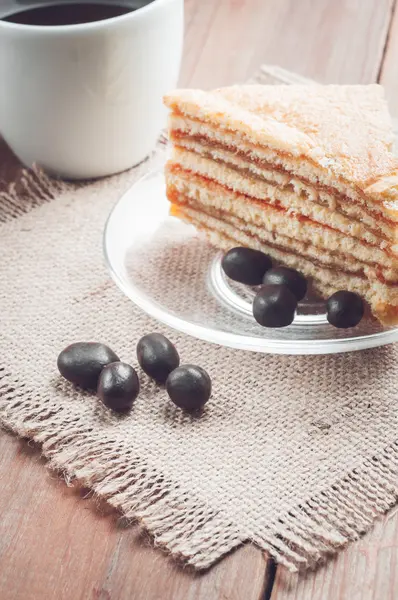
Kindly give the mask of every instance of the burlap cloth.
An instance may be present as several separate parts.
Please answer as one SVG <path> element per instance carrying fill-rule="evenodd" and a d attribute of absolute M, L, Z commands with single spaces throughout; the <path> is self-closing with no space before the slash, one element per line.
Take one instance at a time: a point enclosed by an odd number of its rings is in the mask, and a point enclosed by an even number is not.
<path fill-rule="evenodd" d="M 263 355 L 218 347 L 181 335 L 149 319 L 124 296 L 111 281 L 102 260 L 102 236 L 105 220 L 112 206 L 138 177 L 164 160 L 161 148 L 150 161 L 127 173 L 84 186 L 51 182 L 39 174 L 23 173 L 20 181 L 0 196 L 1 297 L 0 362 L 0 418 L 4 426 L 41 444 L 50 464 L 64 474 L 68 481 L 84 483 L 131 519 L 138 519 L 152 533 L 155 543 L 199 569 L 206 568 L 231 549 L 249 539 L 269 552 L 275 559 L 293 569 L 316 562 L 370 528 L 375 517 L 393 505 L 397 499 L 398 441 L 398 354 L 395 346 L 357 353 L 312 357 L 298 357 Z M 105 412 L 93 396 L 79 392 L 58 377 L 56 366 L 57 353 L 66 345 L 77 340 L 99 340 L 111 345 L 123 360 L 136 364 L 135 345 L 141 335 L 155 330 L 165 332 L 177 344 L 182 360 L 203 365 L 212 374 L 214 393 L 200 419 L 182 413 L 168 400 L 166 392 L 141 376 L 142 391 L 130 416 L 122 419 Z M 291 82 L 296 77 L 280 70 L 266 69 L 255 80 Z"/>

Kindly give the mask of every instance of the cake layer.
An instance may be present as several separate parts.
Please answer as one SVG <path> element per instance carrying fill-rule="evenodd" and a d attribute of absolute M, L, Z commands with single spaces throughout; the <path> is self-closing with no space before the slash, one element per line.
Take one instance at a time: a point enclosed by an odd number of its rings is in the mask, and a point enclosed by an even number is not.
<path fill-rule="evenodd" d="M 232 226 L 247 235 L 253 238 L 257 238 L 260 242 L 271 246 L 282 251 L 290 251 L 296 255 L 312 261 L 313 263 L 349 273 L 364 278 L 371 278 L 375 280 L 381 280 L 378 276 L 379 271 L 365 263 L 359 262 L 341 254 L 325 252 L 320 256 L 316 248 L 307 245 L 297 240 L 281 235 L 275 235 L 261 227 L 256 226 L 221 210 L 217 210 L 212 207 L 198 207 L 196 203 L 190 198 L 178 192 L 169 185 L 168 192 L 169 197 L 172 201 L 174 207 L 187 208 L 216 219 Z"/>
<path fill-rule="evenodd" d="M 230 190 L 213 181 L 183 169 L 170 162 L 167 168 L 168 197 L 174 204 L 176 200 L 175 193 L 193 208 L 207 212 L 218 211 L 224 215 L 237 218 L 246 226 L 252 228 L 252 235 L 259 235 L 266 241 L 277 241 L 279 245 L 297 249 L 300 253 L 319 261 L 333 261 L 336 266 L 346 265 L 349 270 L 362 272 L 373 279 L 384 280 L 394 283 L 398 280 L 398 273 L 395 259 L 383 251 L 325 226 L 313 222 L 307 218 L 270 205 L 251 197 Z"/>
<path fill-rule="evenodd" d="M 181 145 L 181 139 L 185 139 L 224 151 L 233 153 L 250 163 L 264 169 L 278 170 L 282 173 L 299 180 L 308 186 L 312 186 L 324 192 L 334 196 L 339 195 L 341 204 L 349 205 L 353 203 L 358 205 L 370 215 L 374 214 L 375 218 L 390 224 L 398 222 L 398 205 L 388 196 L 385 200 L 380 193 L 367 193 L 343 182 L 327 171 L 323 172 L 310 161 L 301 156 L 295 157 L 286 152 L 278 151 L 266 146 L 256 146 L 239 137 L 235 133 L 223 131 L 209 123 L 204 123 L 179 114 L 171 114 L 170 119 L 170 138 L 175 143 Z"/>
<path fill-rule="evenodd" d="M 378 248 L 390 250 L 391 246 L 380 231 L 373 230 L 358 220 L 351 219 L 337 210 L 333 210 L 332 203 L 336 204 L 336 200 L 331 198 L 328 206 L 319 203 L 316 198 L 317 190 L 311 190 L 314 198 L 310 200 L 307 195 L 301 194 L 290 186 L 278 185 L 278 173 L 272 171 L 262 172 L 258 169 L 259 173 L 254 172 L 251 165 L 230 153 L 224 154 L 222 158 L 208 158 L 204 152 L 197 153 L 177 146 L 173 150 L 172 162 L 187 170 L 212 180 L 232 190 L 295 213 L 303 215 L 314 221 L 328 226 L 349 236 L 361 239 Z M 373 225 L 377 227 L 377 222 L 373 217 Z"/>
<path fill-rule="evenodd" d="M 334 188 L 351 198 L 355 199 L 361 196 L 365 201 L 382 203 L 384 212 L 396 213 L 398 208 L 398 160 L 391 151 L 393 138 L 391 122 L 381 86 L 313 86 L 310 91 L 304 86 L 235 86 L 208 92 L 197 90 L 179 90 L 166 96 L 164 101 L 174 114 L 190 122 L 189 127 L 194 135 L 193 122 L 198 135 L 209 135 L 215 140 L 232 148 L 243 148 L 251 160 L 267 159 L 263 151 L 273 156 L 271 163 L 279 159 L 282 165 L 293 173 Z"/>
<path fill-rule="evenodd" d="M 357 276 L 320 265 L 310 261 L 288 250 L 283 250 L 272 245 L 261 242 L 258 238 L 246 234 L 241 229 L 230 224 L 187 206 L 182 206 L 174 209 L 176 215 L 204 232 L 212 244 L 226 251 L 235 246 L 245 246 L 263 251 L 275 260 L 298 270 L 312 280 L 315 290 L 325 297 L 338 290 L 344 289 L 358 293 L 367 301 L 374 315 L 385 324 L 392 324 L 398 322 L 398 289 L 376 281 L 370 281 L 366 278 Z"/>
<path fill-rule="evenodd" d="M 198 156 L 214 160 L 249 176 L 276 186 L 281 190 L 295 194 L 296 201 L 315 203 L 334 212 L 337 216 L 341 215 L 351 222 L 356 221 L 367 227 L 369 232 L 395 243 L 397 232 L 397 224 L 381 214 L 378 207 L 373 212 L 364 205 L 347 198 L 340 194 L 334 194 L 333 190 L 319 184 L 315 185 L 310 182 L 292 175 L 279 166 L 268 163 L 259 163 L 248 160 L 245 156 L 227 149 L 220 145 L 193 138 L 173 130 L 170 135 L 171 139 L 174 143 L 174 153 L 184 149 Z"/>

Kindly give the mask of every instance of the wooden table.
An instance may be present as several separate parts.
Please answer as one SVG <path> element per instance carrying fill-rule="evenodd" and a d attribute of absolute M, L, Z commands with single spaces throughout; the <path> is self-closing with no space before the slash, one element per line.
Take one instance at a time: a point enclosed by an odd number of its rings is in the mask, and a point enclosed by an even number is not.
<path fill-rule="evenodd" d="M 234 552 L 205 574 L 199 575 L 177 566 L 158 550 L 152 548 L 150 540 L 135 527 L 128 527 L 114 514 L 89 498 L 87 490 L 69 488 L 46 469 L 38 450 L 2 431 L 0 437 L 0 600 L 9 600 L 261 600 L 392 600 L 398 596 L 398 511 L 393 510 L 377 523 L 373 531 L 315 572 L 297 575 L 275 566 L 266 554 L 249 545 Z M 181 78 L 181 85 L 210 87 L 245 81 L 263 63 L 276 64 L 322 82 L 347 83 L 366 83 L 378 81 L 385 85 L 392 113 L 398 117 L 398 12 L 395 0 L 186 0 L 186 46 Z M 0 165 L 0 179 L 9 178 L 19 166 L 10 159 Z"/>

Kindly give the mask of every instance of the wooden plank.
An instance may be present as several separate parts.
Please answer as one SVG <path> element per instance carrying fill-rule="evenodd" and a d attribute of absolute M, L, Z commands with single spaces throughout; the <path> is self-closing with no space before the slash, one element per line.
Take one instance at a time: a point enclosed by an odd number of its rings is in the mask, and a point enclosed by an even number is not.
<path fill-rule="evenodd" d="M 389 24 L 393 0 L 268 0 L 189 0 L 186 4 L 187 16 L 187 41 L 181 81 L 184 86 L 215 87 L 245 81 L 263 63 L 276 64 L 322 82 L 349 83 L 368 83 L 376 80 L 382 56 Z"/>
<path fill-rule="evenodd" d="M 152 546 L 147 536 L 143 536 L 136 527 L 126 527 L 118 515 L 104 506 L 98 507 L 92 499 L 85 499 L 87 491 L 68 486 L 47 470 L 37 450 L 3 432 L 0 438 L 0 596 L 1 600 L 73 600 L 81 599 L 108 600 L 112 599 L 159 600 L 211 600 L 221 598 L 233 600 L 261 600 L 268 578 L 267 559 L 251 545 L 234 552 L 207 573 L 199 575 L 179 566 Z"/>
<path fill-rule="evenodd" d="M 105 572 L 115 546 L 117 533 L 112 520 L 100 517 L 87 510 L 88 505 L 74 488 L 67 488 L 64 483 L 48 473 L 37 451 L 31 449 L 25 441 L 19 441 L 4 433 L 0 436 L 0 515 L 0 596 L 3 600 L 22 598 L 30 599 L 47 598 L 80 598 L 84 589 L 88 590 Z M 92 597 L 87 593 L 86 598 Z"/>
<path fill-rule="evenodd" d="M 269 576 L 270 563 L 263 554 L 252 546 L 241 548 L 224 559 L 204 574 L 198 574 L 188 569 L 183 569 L 170 559 L 166 558 L 152 549 L 149 543 L 144 541 L 136 533 L 136 540 L 129 536 L 121 537 L 117 552 L 117 564 L 110 564 L 110 568 L 102 589 L 109 598 L 126 598 L 158 600 L 243 600 L 263 600 Z M 137 550 L 132 558 L 131 551 L 132 544 Z"/>
<path fill-rule="evenodd" d="M 395 3 L 395 9 L 393 13 L 391 26 L 385 51 L 384 58 L 380 74 L 380 83 L 384 85 L 386 89 L 386 94 L 390 110 L 394 117 L 398 117 L 398 70 L 397 66 L 398 46 L 398 14 L 397 3 Z"/>
<path fill-rule="evenodd" d="M 302 574 L 289 574 L 286 569 L 278 568 L 270 600 L 395 600 L 397 596 L 398 582 L 398 513 L 396 509 L 378 521 L 373 530 L 356 543 L 352 544 L 334 558 L 315 571 Z"/>
<path fill-rule="evenodd" d="M 17 176 L 21 169 L 21 165 L 19 161 L 15 156 L 10 150 L 2 138 L 0 136 L 0 192 L 6 188 L 10 182 L 14 180 Z"/>

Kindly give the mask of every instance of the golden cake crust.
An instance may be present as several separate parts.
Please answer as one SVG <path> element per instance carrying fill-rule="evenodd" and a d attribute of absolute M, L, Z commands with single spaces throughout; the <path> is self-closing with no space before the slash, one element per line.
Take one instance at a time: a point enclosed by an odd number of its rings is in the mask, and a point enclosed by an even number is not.
<path fill-rule="evenodd" d="M 392 152 L 393 134 L 391 121 L 382 87 L 376 84 L 364 86 L 302 86 L 298 85 L 280 86 L 235 86 L 208 92 L 197 90 L 178 90 L 164 97 L 166 105 L 176 112 L 237 134 L 238 138 L 256 145 L 269 147 L 306 159 L 325 172 L 331 172 L 336 176 L 354 185 L 361 190 L 393 203 L 398 197 L 398 160 Z"/>

